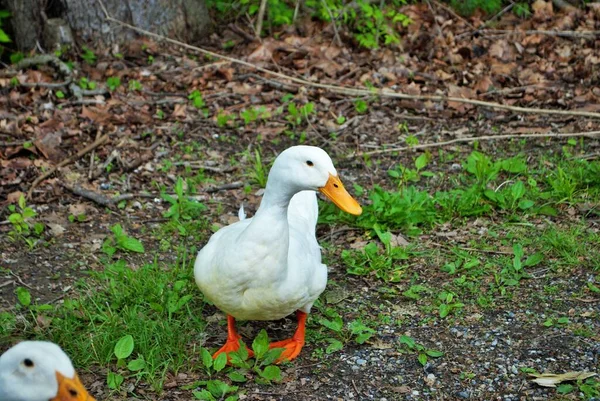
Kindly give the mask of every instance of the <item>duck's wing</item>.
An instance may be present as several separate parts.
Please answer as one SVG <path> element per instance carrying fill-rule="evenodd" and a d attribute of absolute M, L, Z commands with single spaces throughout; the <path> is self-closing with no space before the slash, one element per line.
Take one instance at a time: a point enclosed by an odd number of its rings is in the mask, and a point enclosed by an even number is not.
<path fill-rule="evenodd" d="M 307 190 L 299 192 L 292 197 L 288 209 L 288 222 L 290 226 L 303 232 L 307 232 L 314 236 L 318 217 L 318 205 L 315 191 Z"/>

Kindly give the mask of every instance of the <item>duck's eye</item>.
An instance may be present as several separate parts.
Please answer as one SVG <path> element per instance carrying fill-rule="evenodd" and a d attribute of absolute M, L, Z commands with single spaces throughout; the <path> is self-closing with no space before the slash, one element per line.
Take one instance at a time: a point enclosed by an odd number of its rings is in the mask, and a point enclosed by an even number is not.
<path fill-rule="evenodd" d="M 74 389 L 69 389 L 69 393 L 73 398 L 77 397 L 78 393 L 78 391 Z"/>
<path fill-rule="evenodd" d="M 314 164 L 312 161 L 308 160 L 307 159 L 306 164 L 311 167 L 315 165 Z"/>
<path fill-rule="evenodd" d="M 25 366 L 30 368 L 34 366 L 34 362 L 31 359 L 27 358 L 23 360 L 23 362 Z"/>
<path fill-rule="evenodd" d="M 339 184 L 334 183 L 333 186 L 336 188 L 340 187 L 337 185 Z"/>

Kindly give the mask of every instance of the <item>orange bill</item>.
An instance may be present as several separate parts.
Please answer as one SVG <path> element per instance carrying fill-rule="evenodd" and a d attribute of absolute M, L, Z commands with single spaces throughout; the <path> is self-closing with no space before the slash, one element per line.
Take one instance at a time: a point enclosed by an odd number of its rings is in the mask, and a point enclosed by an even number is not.
<path fill-rule="evenodd" d="M 56 372 L 56 376 L 58 383 L 58 393 L 56 397 L 49 401 L 97 401 L 86 390 L 76 374 L 75 374 L 74 378 L 70 379 L 64 376 L 58 372 Z"/>
<path fill-rule="evenodd" d="M 342 210 L 353 215 L 360 215 L 362 212 L 362 208 L 354 198 L 347 192 L 338 176 L 330 174 L 327 182 L 324 187 L 319 188 L 319 191 L 332 201 L 332 202 Z"/>

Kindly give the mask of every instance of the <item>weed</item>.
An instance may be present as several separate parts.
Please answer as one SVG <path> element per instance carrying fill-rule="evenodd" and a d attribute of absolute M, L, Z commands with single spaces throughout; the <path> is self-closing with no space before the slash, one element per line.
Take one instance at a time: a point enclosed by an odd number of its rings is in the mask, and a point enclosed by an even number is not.
<path fill-rule="evenodd" d="M 205 116 L 208 116 L 209 111 L 203 98 L 203 97 L 202 93 L 198 90 L 197 89 L 193 91 L 188 95 L 188 99 L 192 101 L 192 105 L 197 109 L 202 111 Z"/>
<path fill-rule="evenodd" d="M 247 175 L 252 182 L 256 184 L 262 188 L 266 187 L 268 176 L 268 166 L 265 166 L 263 162 L 260 149 L 255 149 L 254 156 L 252 163 L 252 168 Z"/>
<path fill-rule="evenodd" d="M 96 89 L 97 85 L 97 83 L 93 81 L 91 81 L 87 78 L 86 77 L 82 77 L 79 81 L 79 86 L 84 90 L 92 90 Z"/>
<path fill-rule="evenodd" d="M 407 352 L 413 352 L 417 353 L 417 358 L 421 365 L 425 366 L 429 358 L 437 358 L 441 357 L 445 354 L 439 350 L 429 349 L 422 345 L 416 342 L 411 336 L 401 335 L 399 339 L 400 347 L 401 347 L 400 351 Z"/>
<path fill-rule="evenodd" d="M 287 108 L 288 114 L 285 119 L 290 123 L 292 127 L 296 127 L 300 125 L 304 121 L 309 122 L 309 116 L 316 113 L 315 106 L 313 102 L 309 102 L 299 108 L 296 104 L 290 101 Z"/>
<path fill-rule="evenodd" d="M 9 205 L 8 210 L 12 213 L 7 217 L 12 226 L 12 230 L 8 233 L 10 238 L 13 240 L 22 240 L 27 244 L 30 249 L 33 249 L 40 239 L 40 237 L 45 228 L 44 224 L 40 222 L 33 222 L 32 219 L 36 216 L 36 212 L 31 208 L 26 205 L 25 197 L 21 195 L 18 201 L 18 208 L 13 205 Z"/>
<path fill-rule="evenodd" d="M 187 234 L 188 230 L 182 222 L 189 222 L 200 217 L 201 213 L 206 210 L 206 206 L 203 204 L 194 200 L 190 197 L 191 193 L 191 188 L 190 184 L 184 185 L 184 180 L 179 176 L 174 187 L 175 195 L 170 195 L 164 192 L 161 195 L 162 199 L 169 203 L 170 205 L 169 209 L 163 214 L 163 216 L 170 219 L 174 222 L 179 233 L 183 235 Z"/>
<path fill-rule="evenodd" d="M 261 106 L 257 108 L 249 108 L 244 110 L 240 112 L 240 116 L 243 120 L 245 125 L 249 125 L 249 124 L 257 121 L 260 119 L 265 121 L 271 117 L 271 113 L 267 110 L 265 106 Z"/>
<path fill-rule="evenodd" d="M 328 333 L 320 338 L 329 343 L 325 350 L 326 355 L 339 351 L 345 346 L 344 345 L 353 340 L 358 344 L 363 344 L 375 334 L 375 330 L 367 326 L 360 320 L 352 320 L 345 326 L 341 317 L 334 309 L 328 308 L 323 311 L 325 317 L 319 318 L 318 323 L 331 331 L 333 335 Z"/>
<path fill-rule="evenodd" d="M 114 77 L 109 77 L 106 82 L 108 89 L 112 92 L 113 92 L 121 86 L 121 81 L 119 77 L 113 76 Z"/>
<path fill-rule="evenodd" d="M 130 80 L 128 86 L 130 91 L 139 91 L 143 90 L 143 87 L 141 83 L 137 80 Z"/>
<path fill-rule="evenodd" d="M 92 50 L 85 46 L 82 46 L 83 53 L 81 54 L 81 58 L 88 64 L 92 65 L 96 62 L 97 58 L 95 54 Z"/>
<path fill-rule="evenodd" d="M 114 236 L 108 236 L 104 241 L 102 247 L 103 251 L 109 256 L 114 255 L 117 250 L 136 252 L 141 254 L 145 251 L 142 243 L 138 240 L 126 234 L 120 224 L 116 224 L 110 228 Z"/>

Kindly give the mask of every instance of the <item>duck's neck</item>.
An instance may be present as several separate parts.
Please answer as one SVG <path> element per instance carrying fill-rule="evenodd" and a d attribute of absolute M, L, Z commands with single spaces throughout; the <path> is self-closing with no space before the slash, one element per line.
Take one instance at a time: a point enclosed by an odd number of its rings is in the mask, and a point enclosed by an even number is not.
<path fill-rule="evenodd" d="M 248 236 L 249 239 L 263 244 L 268 247 L 269 256 L 277 259 L 277 263 L 281 263 L 282 266 L 287 264 L 287 258 L 289 246 L 289 242 L 288 207 L 291 199 L 296 192 L 291 189 L 287 188 L 269 180 L 259 208 L 253 218 L 251 223 L 245 231 L 244 236 Z"/>

